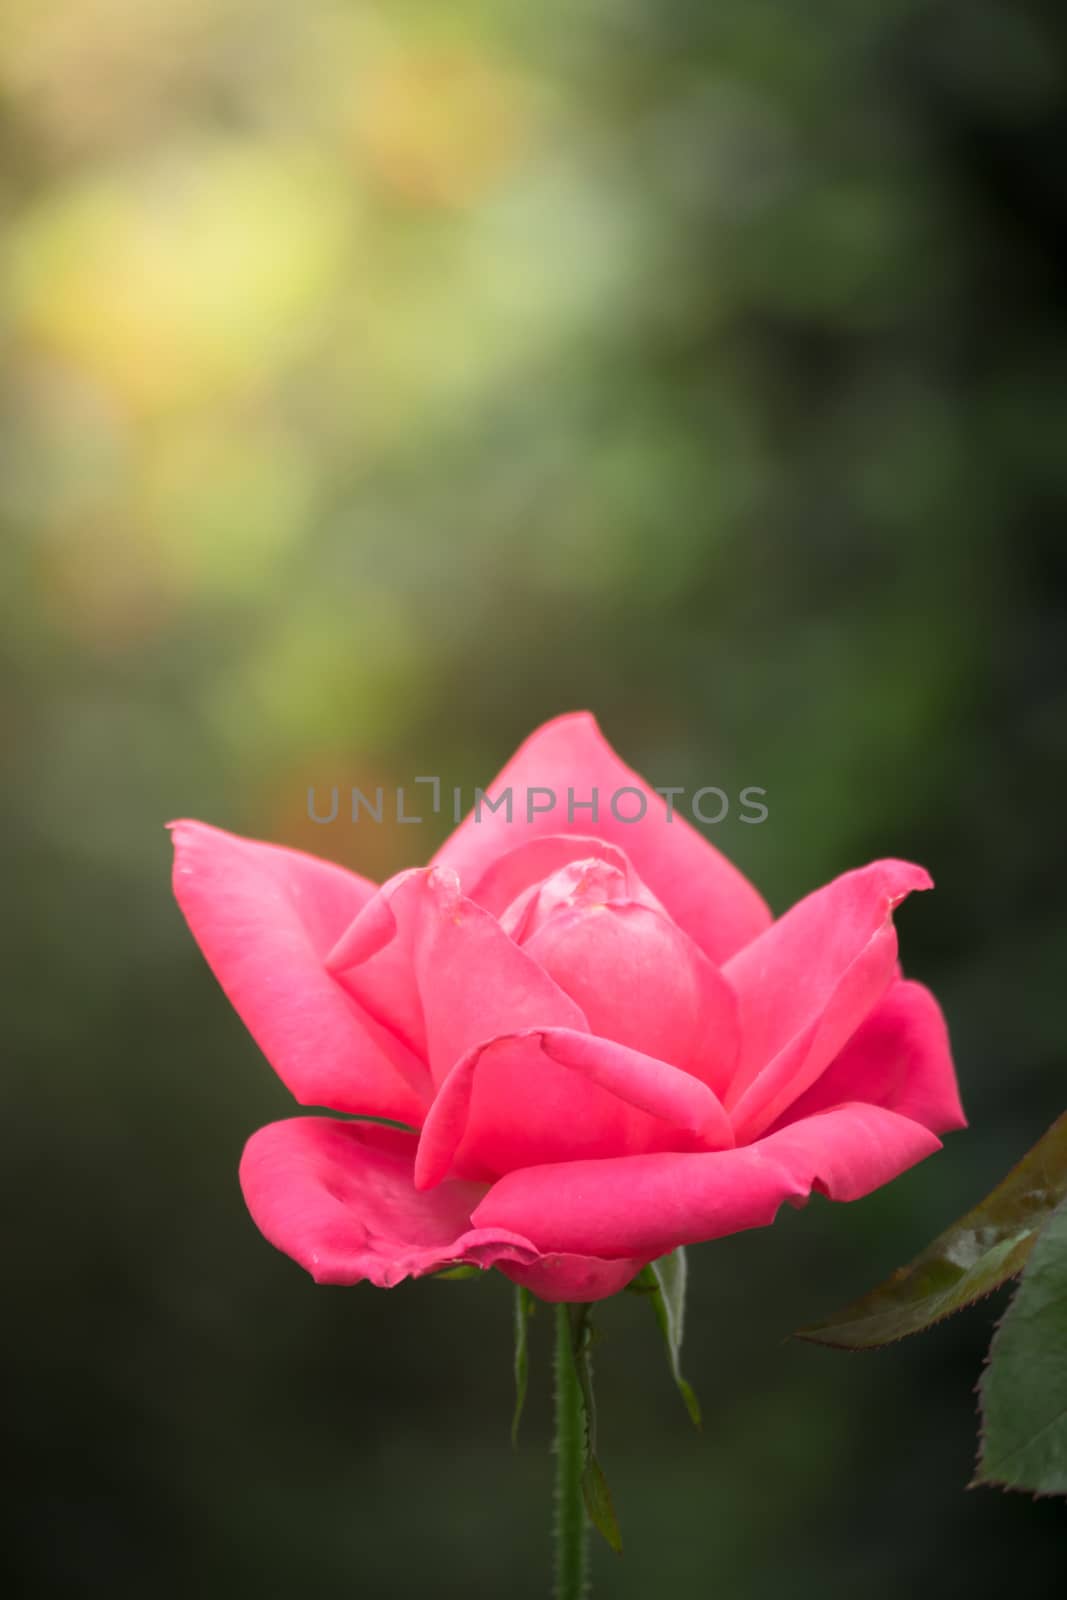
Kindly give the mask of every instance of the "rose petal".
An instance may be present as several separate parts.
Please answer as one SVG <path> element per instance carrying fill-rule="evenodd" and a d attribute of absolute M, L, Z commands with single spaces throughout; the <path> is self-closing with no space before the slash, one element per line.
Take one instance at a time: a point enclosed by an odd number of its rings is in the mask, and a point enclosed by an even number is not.
<path fill-rule="evenodd" d="M 546 1302 L 591 1302 L 609 1297 L 621 1291 L 646 1264 L 645 1260 L 629 1259 L 606 1259 L 572 1254 L 554 1253 L 539 1258 L 527 1267 L 503 1260 L 498 1265 L 503 1275 L 526 1288 Z"/>
<path fill-rule="evenodd" d="M 598 855 L 574 860 L 524 891 L 507 906 L 499 918 L 502 927 L 520 944 L 526 945 L 531 937 L 563 914 L 598 909 L 609 903 L 634 902 L 657 912 L 665 921 L 670 922 L 668 914 L 638 877 L 631 864 L 622 859 L 618 864 L 608 862 Z"/>
<path fill-rule="evenodd" d="M 764 930 L 772 917 L 754 886 L 677 811 L 669 822 L 665 801 L 618 758 L 601 734 L 592 715 L 582 711 L 551 720 L 527 739 L 486 792 L 496 802 L 509 787 L 512 792 L 512 818 L 509 823 L 505 810 L 472 812 L 440 849 L 434 861 L 455 868 L 468 891 L 476 887 L 497 860 L 532 839 L 547 835 L 592 834 L 620 847 L 629 857 L 643 881 L 711 960 L 718 965 Z M 623 787 L 638 791 L 648 807 L 638 821 L 624 822 L 612 813 L 612 799 Z M 637 815 L 640 806 L 634 793 L 620 797 L 617 807 L 623 816 Z M 537 788 L 555 794 L 555 806 L 528 816 L 528 802 L 538 808 L 547 797 L 529 793 Z M 598 792 L 598 818 L 576 805 L 591 798 L 593 788 Z M 569 817 L 568 789 L 574 790 L 573 821 Z"/>
<path fill-rule="evenodd" d="M 940 1134 L 967 1126 L 960 1099 L 946 1025 L 938 1003 L 928 989 L 913 981 L 893 981 L 884 997 L 817 1080 L 788 1109 L 782 1121 L 792 1122 L 847 1101 L 860 1101 L 886 1107 Z"/>
<path fill-rule="evenodd" d="M 645 1150 L 725 1148 L 734 1142 L 729 1120 L 712 1091 L 698 1079 L 663 1062 L 590 1034 L 557 1028 L 507 1035 L 476 1047 L 456 1064 L 436 1096 L 420 1138 L 414 1181 L 421 1190 L 440 1182 L 452 1169 L 467 1177 L 492 1178 L 519 1166 L 595 1156 L 606 1157 Z"/>
<path fill-rule="evenodd" d="M 297 851 L 249 840 L 191 820 L 171 824 L 175 849 L 173 890 L 194 936 L 222 988 L 275 1070 L 301 1103 L 420 1124 L 428 1095 L 428 1077 L 420 1063 L 356 1004 L 324 969 L 323 957 L 375 890 L 374 884 L 335 865 Z"/>
<path fill-rule="evenodd" d="M 471 1227 L 470 1213 L 485 1188 L 456 1182 L 444 1183 L 427 1196 L 416 1193 L 412 1180 L 415 1138 L 397 1130 L 324 1118 L 301 1118 L 271 1124 L 259 1130 L 247 1143 L 240 1167 L 241 1186 L 251 1215 L 267 1240 L 304 1267 L 318 1283 L 352 1284 L 365 1279 L 380 1287 L 392 1287 L 406 1277 L 418 1277 L 453 1263 L 466 1262 L 485 1268 L 504 1261 L 519 1265 L 536 1262 L 538 1253 L 527 1240 L 505 1229 Z"/>
<path fill-rule="evenodd" d="M 739 1043 L 736 999 L 724 977 L 682 930 L 657 911 L 629 899 L 561 910 L 524 942 L 523 949 L 579 1004 L 593 1033 L 695 1074 L 719 1094 L 725 1090 L 735 1072 Z"/>
<path fill-rule="evenodd" d="M 728 963 L 723 973 L 739 1000 L 742 1059 L 724 1098 L 741 1143 L 757 1138 L 817 1078 L 884 994 L 894 975 L 898 943 L 892 921 L 893 909 L 911 892 L 933 886 L 926 870 L 903 861 L 885 860 L 845 874 L 801 901 Z"/>
<path fill-rule="evenodd" d="M 598 859 L 628 875 L 635 870 L 623 850 L 600 839 L 586 835 L 549 834 L 532 838 L 490 862 L 486 869 L 468 891 L 469 897 L 498 918 L 524 892 L 538 885 L 569 864 L 580 861 Z"/>
<path fill-rule="evenodd" d="M 475 1226 L 513 1230 L 529 1238 L 543 1251 L 651 1260 L 677 1247 L 772 1223 L 783 1200 L 801 1205 L 814 1188 L 836 1200 L 853 1200 L 875 1190 L 941 1146 L 931 1131 L 885 1108 L 850 1103 L 783 1128 L 754 1145 L 713 1153 L 650 1154 L 525 1168 L 502 1177 L 472 1213 Z"/>
<path fill-rule="evenodd" d="M 414 964 L 414 935 L 418 925 L 419 881 L 426 869 L 407 869 L 387 881 L 360 910 L 326 954 L 325 967 L 364 1010 L 402 1039 L 423 1063 L 427 1058 L 426 1030 Z"/>
<path fill-rule="evenodd" d="M 422 1041 L 435 1084 L 440 1085 L 457 1061 L 475 1046 L 502 1034 L 540 1026 L 558 1026 L 588 1031 L 580 1007 L 507 935 L 492 916 L 460 893 L 457 875 L 445 867 L 412 871 L 384 886 L 380 896 L 369 904 L 328 957 L 328 966 L 371 1013 L 396 1022 L 405 1016 Z M 366 923 L 373 924 L 374 940 L 362 938 Z"/>

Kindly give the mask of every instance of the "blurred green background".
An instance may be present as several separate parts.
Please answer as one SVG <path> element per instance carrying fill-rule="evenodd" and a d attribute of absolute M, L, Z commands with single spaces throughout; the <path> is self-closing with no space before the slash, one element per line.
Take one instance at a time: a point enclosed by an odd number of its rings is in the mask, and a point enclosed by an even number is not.
<path fill-rule="evenodd" d="M 1061 1504 L 966 1490 L 976 1443 L 974 1384 L 999 1304 L 988 1302 L 920 1341 L 861 1358 L 784 1342 L 790 1330 L 866 1288 L 982 1194 L 1067 1102 L 1063 1047 L 1067 325 L 1064 17 L 1051 1 L 743 0 L 388 0 L 8 0 L 0 42 L 0 559 L 6 1259 L 2 1347 L 11 1523 L 0 1552 L 9 1595 L 538 1596 L 548 1590 L 548 1319 L 534 1325 L 534 1382 L 521 1453 L 510 1456 L 510 1290 L 503 1280 L 322 1290 L 262 1241 L 243 1210 L 235 1169 L 244 1137 L 292 1106 L 210 978 L 170 898 L 165 818 L 186 814 L 337 857 L 377 878 L 431 854 L 442 829 L 310 824 L 307 786 L 393 784 L 433 772 L 471 792 L 546 715 L 584 705 L 651 782 L 768 789 L 769 822 L 709 830 L 780 909 L 836 872 L 884 853 L 918 858 L 939 886 L 900 917 L 907 970 L 934 984 L 950 1017 L 972 1130 L 880 1195 L 695 1250 L 687 1364 L 709 1421 L 696 1438 L 671 1387 L 647 1306 L 628 1296 L 602 1310 L 602 1449 L 628 1542 L 623 1561 L 597 1551 L 598 1592 L 618 1596 L 991 1596 L 1051 1593 L 1065 1531 Z"/>

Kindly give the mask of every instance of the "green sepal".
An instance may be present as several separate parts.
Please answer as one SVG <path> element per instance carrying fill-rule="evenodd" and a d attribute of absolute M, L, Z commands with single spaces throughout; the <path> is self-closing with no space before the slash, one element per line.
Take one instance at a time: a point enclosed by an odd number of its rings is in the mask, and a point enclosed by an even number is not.
<path fill-rule="evenodd" d="M 990 1293 L 1023 1270 L 1041 1230 L 1067 1195 L 1067 1116 L 1066 1112 L 983 1201 L 953 1224 L 907 1266 L 897 1269 L 884 1283 L 825 1320 L 798 1330 L 796 1337 L 827 1345 L 851 1349 L 876 1348 L 927 1328 Z"/>
<path fill-rule="evenodd" d="M 664 1340 L 672 1376 L 692 1422 L 699 1429 L 702 1425 L 701 1407 L 695 1392 L 681 1372 L 680 1353 L 684 1331 L 687 1261 L 684 1247 L 680 1247 L 669 1254 L 654 1261 L 642 1271 L 629 1287 L 634 1291 L 649 1297 Z"/>
<path fill-rule="evenodd" d="M 514 1332 L 515 1338 L 514 1357 L 515 1403 L 511 1427 L 511 1442 L 513 1448 L 517 1448 L 520 1423 L 527 1395 L 529 1366 L 528 1339 L 528 1324 L 536 1309 L 536 1298 L 529 1290 L 519 1285 L 514 1286 Z"/>
<path fill-rule="evenodd" d="M 591 1523 L 601 1534 L 615 1553 L 622 1553 L 622 1539 L 607 1480 L 598 1459 L 593 1455 L 587 1462 L 583 1475 L 582 1484 L 584 1504 Z"/>
<path fill-rule="evenodd" d="M 594 1335 L 590 1317 L 592 1307 L 584 1302 L 569 1306 L 573 1358 L 582 1401 L 584 1456 L 582 1479 L 583 1498 L 589 1520 L 616 1553 L 622 1552 L 622 1538 L 609 1487 L 597 1455 L 597 1417 L 593 1385 L 592 1350 Z"/>
<path fill-rule="evenodd" d="M 483 1271 L 479 1267 L 469 1264 L 461 1263 L 455 1266 L 433 1274 L 434 1279 L 440 1281 L 450 1280 L 455 1281 L 478 1277 L 483 1275 Z"/>
<path fill-rule="evenodd" d="M 980 1387 L 983 1433 L 975 1484 L 995 1485 L 1045 1495 L 1067 1495 L 1067 1201 L 1063 1202 L 1045 1226 L 1033 1248 L 1020 1283 L 994 1337 Z"/>

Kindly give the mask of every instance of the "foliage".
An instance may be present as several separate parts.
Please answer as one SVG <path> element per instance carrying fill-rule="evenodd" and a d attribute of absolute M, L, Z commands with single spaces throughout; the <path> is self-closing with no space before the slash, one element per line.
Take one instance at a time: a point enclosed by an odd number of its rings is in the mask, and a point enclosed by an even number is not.
<path fill-rule="evenodd" d="M 1067 1288 L 1067 1113 L 1063 1115 L 994 1190 L 934 1241 L 916 1259 L 866 1295 L 824 1321 L 798 1331 L 800 1338 L 845 1349 L 868 1349 L 920 1332 L 1022 1274 L 1022 1282 L 992 1343 L 981 1387 L 984 1430 L 978 1481 L 1047 1493 L 1067 1493 L 1067 1326 L 1064 1321 Z"/>

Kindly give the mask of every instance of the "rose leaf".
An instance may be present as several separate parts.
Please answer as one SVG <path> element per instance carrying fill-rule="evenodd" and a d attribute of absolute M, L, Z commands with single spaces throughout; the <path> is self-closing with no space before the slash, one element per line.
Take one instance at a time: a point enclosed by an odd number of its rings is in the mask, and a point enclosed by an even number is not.
<path fill-rule="evenodd" d="M 1044 1228 L 1034 1246 L 1020 1284 L 996 1332 L 980 1387 L 983 1433 L 976 1483 L 1029 1491 L 1040 1495 L 1067 1494 L 1067 1205 L 1065 1201 Z"/>
<path fill-rule="evenodd" d="M 1023 1271 L 1039 1233 L 1067 1195 L 1067 1113 L 1063 1114 L 986 1198 L 939 1236 L 907 1266 L 899 1268 L 879 1286 L 821 1322 L 798 1330 L 797 1337 L 832 1346 L 852 1349 L 875 1348 L 927 1328 L 989 1293 Z"/>

